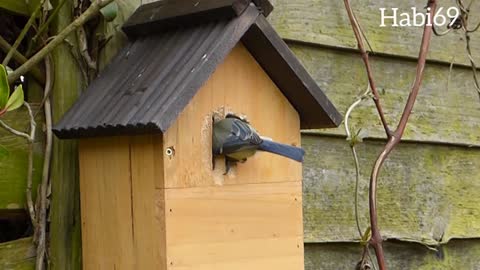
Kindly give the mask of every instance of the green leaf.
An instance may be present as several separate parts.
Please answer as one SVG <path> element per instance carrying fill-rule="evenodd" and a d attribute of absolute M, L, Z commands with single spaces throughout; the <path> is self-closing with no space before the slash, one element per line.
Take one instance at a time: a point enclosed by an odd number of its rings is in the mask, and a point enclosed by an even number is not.
<path fill-rule="evenodd" d="M 371 238 L 371 227 L 368 227 L 364 233 L 362 237 L 361 242 L 362 245 L 366 245 Z"/>
<path fill-rule="evenodd" d="M 5 66 L 1 65 L 0 66 L 0 110 L 4 108 L 5 108 L 6 104 L 7 104 L 10 93 L 10 88 L 9 88 L 7 72 Z"/>
<path fill-rule="evenodd" d="M 365 138 L 368 137 L 368 132 L 365 130 L 361 128 L 355 132 L 353 127 L 352 129 L 351 127 L 350 132 L 352 135 L 346 139 L 350 144 L 352 146 L 354 146 L 360 143 L 362 143 Z"/>
<path fill-rule="evenodd" d="M 100 9 L 100 11 L 101 13 L 105 19 L 105 20 L 109 22 L 114 20 L 117 16 L 118 12 L 118 6 L 116 2 L 115 1 Z"/>
<path fill-rule="evenodd" d="M 12 111 L 17 109 L 22 106 L 22 105 L 24 102 L 24 93 L 22 85 L 19 85 L 10 97 L 6 106 L 7 110 L 8 111 Z"/>

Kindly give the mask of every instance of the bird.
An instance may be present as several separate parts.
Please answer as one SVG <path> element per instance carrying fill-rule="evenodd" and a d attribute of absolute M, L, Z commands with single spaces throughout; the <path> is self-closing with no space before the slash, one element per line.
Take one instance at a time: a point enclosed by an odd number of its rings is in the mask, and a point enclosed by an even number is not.
<path fill-rule="evenodd" d="M 226 166 L 226 170 L 225 174 L 228 174 L 231 165 L 238 162 L 242 163 L 252 156 L 258 151 L 263 151 L 279 155 L 303 163 L 305 152 L 302 148 L 292 146 L 275 142 L 265 137 L 261 137 L 257 131 L 249 124 L 249 122 L 235 115 L 229 114 L 223 119 L 214 123 L 213 128 L 212 149 L 214 157 L 221 155 L 225 156 Z"/>

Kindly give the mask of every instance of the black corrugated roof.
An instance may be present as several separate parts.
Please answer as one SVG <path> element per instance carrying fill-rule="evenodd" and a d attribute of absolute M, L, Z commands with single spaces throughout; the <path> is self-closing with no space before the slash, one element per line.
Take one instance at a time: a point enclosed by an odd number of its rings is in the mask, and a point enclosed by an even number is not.
<path fill-rule="evenodd" d="M 137 36 L 123 49 L 81 96 L 60 122 L 54 128 L 55 134 L 61 138 L 68 138 L 165 132 L 201 87 L 238 42 L 243 41 L 245 45 L 300 114 L 303 129 L 337 126 L 341 121 L 340 115 L 266 20 L 259 9 L 251 3 L 235 17 L 204 17 L 201 22 L 195 25 L 180 24 L 158 34 L 148 23 L 142 24 L 136 13 L 131 17 L 136 21 L 135 27 L 145 27 L 145 35 Z M 169 20 L 170 26 L 175 24 L 170 17 L 161 17 L 156 20 Z M 230 1 L 232 3 L 241 2 L 245 0 Z M 218 0 L 208 0 L 214 2 L 218 4 Z"/>

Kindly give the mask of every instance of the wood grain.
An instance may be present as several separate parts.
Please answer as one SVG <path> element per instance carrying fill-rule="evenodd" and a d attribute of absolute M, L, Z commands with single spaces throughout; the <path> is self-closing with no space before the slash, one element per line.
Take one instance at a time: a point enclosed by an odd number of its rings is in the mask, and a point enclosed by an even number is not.
<path fill-rule="evenodd" d="M 167 189 L 166 194 L 167 245 L 168 269 L 240 269 L 303 269 L 303 231 L 301 203 L 301 182 L 295 182 L 234 185 L 219 187 L 208 187 L 176 189 Z"/>
<path fill-rule="evenodd" d="M 464 68 L 454 68 L 449 80 L 449 66 L 435 64 L 428 64 L 426 68 L 422 87 L 406 130 L 404 140 L 429 142 L 480 147 L 480 101 L 473 82 L 471 70 Z M 358 54 L 307 46 L 291 44 L 292 49 L 328 96 L 341 112 L 345 112 L 350 105 L 354 102 L 359 94 L 364 92 L 367 85 L 365 70 Z M 406 102 L 411 85 L 414 79 L 416 62 L 404 60 L 373 56 L 371 60 L 377 83 L 377 88 L 383 89 L 380 94 L 388 123 L 397 123 Z M 369 138 L 386 138 L 372 100 L 366 101 L 354 111 L 351 121 L 352 127 L 366 129 Z M 345 135 L 344 127 L 336 129 L 321 130 L 322 134 Z"/>
<path fill-rule="evenodd" d="M 477 270 L 480 263 L 480 242 L 476 239 L 468 240 L 454 240 L 450 243 L 436 247 L 438 251 L 435 251 L 418 244 L 391 241 L 384 244 L 385 251 L 389 269 L 416 269 L 414 270 L 448 269 Z M 305 270 L 311 270 L 353 269 L 358 262 L 362 249 L 360 245 L 356 243 L 326 243 L 324 244 L 308 244 L 304 247 L 306 252 L 305 259 Z"/>
<path fill-rule="evenodd" d="M 0 268 L 6 270 L 35 270 L 35 248 L 33 243 L 32 238 L 26 238 L 4 243 L 0 243 Z"/>
<path fill-rule="evenodd" d="M 378 196 L 379 222 L 384 238 L 435 245 L 439 243 L 445 243 L 454 238 L 476 238 L 480 233 L 480 199 L 477 193 L 480 187 L 478 180 L 480 173 L 480 150 L 462 147 L 432 145 L 417 143 L 402 143 L 385 164 L 385 168 L 380 174 Z M 355 171 L 348 144 L 341 138 L 314 136 L 303 136 L 303 145 L 307 153 L 304 174 L 304 205 L 305 243 L 334 242 L 348 242 L 357 241 L 358 235 L 355 224 L 354 211 L 354 198 Z M 360 198 L 360 217 L 362 228 L 366 229 L 368 222 L 368 204 L 367 200 L 369 175 L 375 159 L 384 144 L 378 141 L 368 141 L 358 146 L 361 167 Z"/>
<path fill-rule="evenodd" d="M 164 135 L 164 148 L 173 147 L 175 151 L 175 157 L 165 159 L 165 169 L 167 176 L 165 186 L 169 188 L 222 185 L 269 182 L 299 181 L 301 177 L 301 164 L 278 156 L 266 153 L 258 153 L 243 164 L 239 164 L 229 175 L 224 176 L 225 169 L 220 159 L 216 164 L 216 169 L 212 171 L 211 140 L 212 113 L 216 111 L 221 115 L 230 112 L 246 116 L 253 126 L 264 136 L 271 137 L 277 142 L 300 146 L 300 137 L 299 130 L 300 126 L 298 114 L 253 58 L 243 46 L 239 44 L 219 67 L 206 84 L 196 95 L 170 128 Z"/>
<path fill-rule="evenodd" d="M 134 37 L 167 31 L 177 27 L 188 27 L 203 24 L 217 20 L 222 20 L 231 19 L 240 16 L 249 5 L 249 1 L 237 0 L 208 0 L 199 2 L 195 0 L 184 0 L 176 2 L 166 2 L 158 1 L 142 4 L 122 26 L 122 31 L 126 33 L 129 37 Z"/>
<path fill-rule="evenodd" d="M 276 9 L 269 18 L 271 22 L 283 38 L 318 44 L 343 48 L 356 48 L 356 42 L 342 1 L 314 0 L 298 0 L 294 1 L 284 0 L 271 0 Z M 409 0 L 399 1 L 379 1 L 361 0 L 353 3 L 353 8 L 375 52 L 397 56 L 414 58 L 418 55 L 423 27 L 380 27 L 381 21 L 381 14 L 379 8 L 387 8 L 391 12 L 391 8 L 399 8 L 399 13 L 406 12 L 412 13 L 411 8 L 416 7 L 419 12 L 424 12 L 426 1 Z M 428 59 L 444 62 L 447 65 L 455 54 L 455 63 L 469 64 L 469 60 L 465 51 L 465 43 L 463 33 L 459 31 L 445 36 L 433 38 Z M 472 50 L 476 59 L 480 57 L 480 43 L 479 34 L 475 33 L 472 37 Z M 438 6 L 448 8 L 453 6 L 454 1 L 446 0 L 438 0 Z M 471 14 L 477 14 L 480 10 L 480 2 L 473 3 Z M 470 25 L 474 26 L 480 21 L 480 17 L 472 15 Z M 441 14 L 446 15 L 445 11 Z"/>
<path fill-rule="evenodd" d="M 51 270 L 81 270 L 81 230 L 78 159 L 78 146 L 77 141 L 61 141 L 54 137 L 50 177 L 52 194 L 50 210 L 50 244 L 49 257 Z M 53 117 L 53 123 L 57 123 L 70 108 L 76 100 L 80 93 L 84 89 L 86 82 L 79 64 L 71 50 L 72 46 L 62 42 L 51 54 L 54 68 L 52 96 L 51 100 Z M 73 10 L 74 2 L 66 1 L 49 26 L 50 35 L 56 35 L 69 25 L 74 18 Z M 77 47 L 77 40 L 71 34 L 68 38 L 73 47 Z M 53 6 L 58 6 L 63 0 L 49 0 Z"/>
<path fill-rule="evenodd" d="M 163 182 L 163 156 L 157 154 L 162 152 L 162 148 L 161 135 L 155 136 L 147 136 L 131 137 L 131 178 L 132 188 L 131 200 L 132 198 L 133 249 L 135 260 L 135 269 L 166 269 L 166 257 L 165 220 L 163 190 L 155 190 L 159 182 Z"/>
<path fill-rule="evenodd" d="M 303 228 L 302 215 L 301 164 L 284 158 L 264 153 L 258 153 L 244 164 L 240 164 L 224 177 L 225 170 L 222 158 L 217 158 L 213 170 L 211 148 L 213 117 L 221 118 L 228 112 L 244 115 L 260 133 L 287 144 L 300 145 L 300 124 L 298 114 L 241 43 L 233 51 L 194 98 L 164 135 L 164 148 L 174 149 L 174 155 L 165 158 L 164 162 L 167 263 L 168 269 L 190 270 L 217 269 L 303 269 Z"/>
<path fill-rule="evenodd" d="M 109 138 L 80 141 L 80 179 L 82 222 L 83 269 L 134 269 L 133 233 L 131 180 L 129 142 L 127 138 Z"/>
<path fill-rule="evenodd" d="M 161 168 L 162 158 L 155 154 L 158 151 L 162 152 L 161 136 L 120 137 L 80 140 L 80 176 L 82 209 L 83 269 L 166 269 L 165 260 L 165 224 L 163 190 L 156 190 L 157 182 L 162 182 L 163 172 Z"/>

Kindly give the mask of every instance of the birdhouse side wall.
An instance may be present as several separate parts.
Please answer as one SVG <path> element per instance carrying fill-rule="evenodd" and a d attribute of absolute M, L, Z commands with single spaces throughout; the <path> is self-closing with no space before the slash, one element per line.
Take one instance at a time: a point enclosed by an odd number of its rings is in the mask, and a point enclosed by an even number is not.
<path fill-rule="evenodd" d="M 83 265 L 84 270 L 112 269 L 121 270 L 150 269 L 166 269 L 165 254 L 165 226 L 163 194 L 164 190 L 157 187 L 163 187 L 163 175 L 162 138 L 160 134 L 150 136 L 120 137 L 85 139 L 80 141 L 79 150 L 81 206 Z"/>
<path fill-rule="evenodd" d="M 286 144 L 300 146 L 300 123 L 298 114 L 281 92 L 242 44 L 238 44 L 180 115 L 164 135 L 164 152 L 168 149 L 174 150 L 172 155 L 165 157 L 164 162 L 167 263 L 168 269 L 196 270 L 253 269 L 299 270 L 304 268 L 303 253 L 302 186 L 302 167 L 300 163 L 275 155 L 259 152 L 244 163 L 233 167 L 226 176 L 224 158 L 212 159 L 212 129 L 213 119 L 219 119 L 230 113 L 245 117 L 260 134 Z"/>

